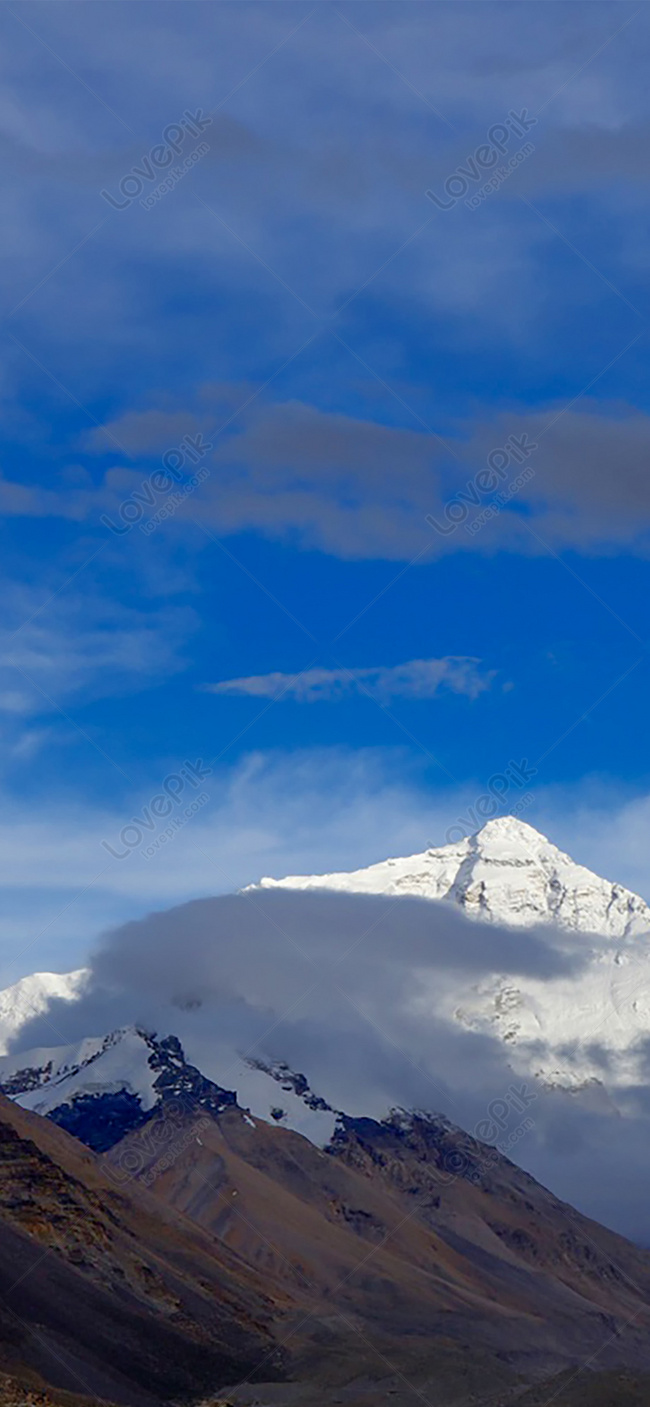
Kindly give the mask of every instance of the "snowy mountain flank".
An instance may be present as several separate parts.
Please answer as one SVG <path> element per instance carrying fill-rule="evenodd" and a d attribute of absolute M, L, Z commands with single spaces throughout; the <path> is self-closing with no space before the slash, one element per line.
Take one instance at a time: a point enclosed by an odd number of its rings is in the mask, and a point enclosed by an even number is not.
<path fill-rule="evenodd" d="M 466 841 L 346 873 L 264 879 L 250 890 L 278 888 L 413 897 L 432 901 L 432 944 L 435 940 L 435 913 L 440 904 L 456 904 L 470 919 L 522 929 L 534 927 L 539 938 L 549 926 L 554 944 L 580 959 L 578 969 L 553 978 L 495 970 L 475 982 L 452 971 L 442 981 L 439 968 L 419 968 L 410 1007 L 419 1018 L 496 1038 L 506 1046 L 509 1066 L 519 1075 L 571 1091 L 593 1089 L 609 1100 L 645 1083 L 646 1046 L 650 1032 L 650 908 L 642 898 L 578 865 L 528 824 L 506 817 L 491 822 Z M 76 1044 L 20 1051 L 20 1030 L 34 1015 L 45 1015 L 55 999 L 73 1002 L 82 995 L 86 973 L 82 970 L 65 975 L 35 973 L 0 994 L 0 1038 L 13 1049 L 0 1057 L 0 1088 L 26 1109 L 46 1115 L 96 1148 L 106 1148 L 142 1123 L 162 1100 L 187 1094 L 210 1110 L 235 1102 L 246 1114 L 301 1132 L 319 1147 L 327 1146 L 337 1129 L 338 1112 L 286 1064 L 247 1056 L 231 1046 L 222 1048 L 217 1033 L 209 1067 L 217 1084 L 188 1063 L 176 1036 L 159 1037 L 134 1025 L 92 1036 Z"/>
<path fill-rule="evenodd" d="M 309 876 L 289 876 L 279 880 L 264 877 L 255 888 L 324 889 L 371 894 L 408 895 L 455 903 L 470 917 L 511 926 L 525 927 L 549 923 L 568 930 L 619 938 L 650 932 L 650 906 L 639 896 L 619 885 L 600 878 L 559 850 L 531 825 L 507 816 L 489 821 L 478 833 L 465 840 L 408 857 L 390 859 L 356 871 Z"/>
<path fill-rule="evenodd" d="M 141 1125 L 166 1102 L 173 1100 L 175 1108 L 199 1109 L 215 1114 L 235 1104 L 247 1114 L 300 1132 L 319 1147 L 329 1144 L 337 1124 L 337 1112 L 311 1091 L 305 1077 L 279 1065 L 229 1052 L 223 1062 L 223 1077 L 236 1087 L 228 1090 L 203 1076 L 186 1058 L 180 1042 L 174 1035 L 159 1039 L 154 1033 L 129 1025 L 102 1037 L 89 1037 L 76 1044 L 50 1048 L 40 1048 L 0 1057 L 0 1089 L 23 1108 L 46 1116 L 97 1151 L 104 1151 Z"/>

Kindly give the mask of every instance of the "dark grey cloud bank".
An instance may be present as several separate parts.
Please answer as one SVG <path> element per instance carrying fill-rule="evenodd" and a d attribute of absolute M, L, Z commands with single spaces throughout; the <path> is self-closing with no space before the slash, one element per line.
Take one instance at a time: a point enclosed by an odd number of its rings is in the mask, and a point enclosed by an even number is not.
<path fill-rule="evenodd" d="M 180 505 L 162 531 L 190 531 L 197 518 L 225 535 L 252 529 L 270 538 L 352 559 L 369 558 L 403 559 L 421 553 L 425 560 L 447 552 L 508 550 L 531 555 L 543 550 L 539 536 L 553 548 L 605 553 L 622 549 L 646 555 L 650 549 L 650 417 L 635 406 L 581 401 L 572 407 L 557 401 L 536 409 L 519 406 L 496 416 L 478 412 L 474 420 L 454 425 L 447 438 L 329 412 L 298 402 L 247 406 L 238 425 L 236 407 L 226 433 L 222 437 L 208 411 L 151 410 L 130 413 L 106 427 L 134 458 L 176 444 L 183 434 L 199 435 L 214 446 L 201 462 L 209 469 L 204 482 Z M 87 521 L 106 511 L 121 531 L 120 504 L 141 487 L 146 472 L 124 464 L 108 469 L 100 486 L 70 488 L 58 494 L 5 481 L 0 484 L 0 501 L 7 513 L 36 516 L 65 516 Z M 214 401 L 248 403 L 253 391 L 216 387 L 209 392 Z M 106 431 L 93 432 L 92 446 L 106 450 Z"/>
<path fill-rule="evenodd" d="M 447 906 L 416 899 L 309 892 L 256 891 L 195 901 L 108 932 L 94 957 L 89 991 L 77 1005 L 61 1003 L 21 1032 L 20 1049 L 80 1039 L 134 1021 L 181 1037 L 189 1057 L 216 1081 L 234 1086 L 233 1050 L 284 1059 L 307 1075 L 314 1089 L 348 1112 L 380 1116 L 393 1105 L 424 1107 L 442 1112 L 467 1129 L 476 1129 L 494 1099 L 501 1099 L 520 1078 L 509 1065 L 507 1048 L 494 1039 L 462 1030 L 454 1021 L 434 1016 L 421 1001 L 427 983 L 442 992 L 461 983 L 470 987 L 491 973 L 525 974 L 550 981 L 579 973 L 588 953 L 589 939 L 541 930 L 524 932 L 473 923 Z M 593 1215 L 641 1239 L 650 1239 L 644 1173 L 650 1127 L 642 1100 L 631 1100 L 629 1117 L 623 1118 L 606 1096 L 606 1068 L 603 1088 L 578 1095 L 540 1090 L 528 1111 L 533 1125 L 512 1149 L 512 1157 L 560 1194 Z"/>

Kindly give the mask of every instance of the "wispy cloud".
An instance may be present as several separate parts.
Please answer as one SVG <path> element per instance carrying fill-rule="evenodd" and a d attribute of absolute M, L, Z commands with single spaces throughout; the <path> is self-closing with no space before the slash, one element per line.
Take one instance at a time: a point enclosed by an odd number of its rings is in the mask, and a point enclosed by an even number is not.
<path fill-rule="evenodd" d="M 398 697 L 417 699 L 431 699 L 444 687 L 473 699 L 489 688 L 496 671 L 481 671 L 479 659 L 460 656 L 449 656 L 439 659 L 415 660 L 391 667 L 383 666 L 349 669 L 343 667 L 335 669 L 313 668 L 296 675 L 278 672 L 223 681 L 202 686 L 206 691 L 223 695 L 246 695 L 254 697 L 290 698 L 300 702 L 336 702 L 354 693 L 369 693 L 383 701 Z"/>
<path fill-rule="evenodd" d="M 0 630 L 0 713 L 21 716 L 52 712 L 60 702 L 81 701 L 130 692 L 154 680 L 186 668 L 180 650 L 197 623 L 190 607 L 169 607 L 145 611 L 94 595 L 48 594 L 10 582 L 3 583 L 8 624 Z"/>

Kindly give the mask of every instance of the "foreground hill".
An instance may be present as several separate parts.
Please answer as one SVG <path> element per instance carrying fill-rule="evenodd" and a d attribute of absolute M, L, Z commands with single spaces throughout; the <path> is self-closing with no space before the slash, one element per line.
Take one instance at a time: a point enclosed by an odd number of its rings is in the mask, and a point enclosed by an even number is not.
<path fill-rule="evenodd" d="M 217 1246 L 201 1230 L 162 1208 L 142 1189 L 119 1190 L 105 1175 L 93 1154 L 49 1121 L 27 1113 L 0 1099 L 0 1368 L 10 1374 L 28 1369 L 54 1388 L 140 1407 L 173 1400 L 194 1399 L 220 1382 L 249 1375 L 263 1359 L 267 1378 L 282 1371 L 282 1354 L 275 1346 L 271 1319 L 281 1311 L 282 1295 L 275 1305 L 271 1290 L 224 1246 Z"/>
<path fill-rule="evenodd" d="M 340 1116 L 327 1152 L 290 1129 L 253 1118 L 233 1101 L 216 1110 L 175 1097 L 99 1158 L 50 1121 L 0 1099 L 0 1404 L 39 1402 L 40 1407 L 76 1407 L 79 1399 L 100 1399 L 130 1407 L 229 1402 L 271 1407 L 369 1406 L 389 1392 L 396 1407 L 422 1391 L 431 1407 L 497 1406 L 554 1379 L 570 1394 L 586 1359 L 611 1374 L 650 1375 L 650 1255 L 582 1217 L 495 1151 L 438 1118 L 394 1113 L 384 1122 Z"/>

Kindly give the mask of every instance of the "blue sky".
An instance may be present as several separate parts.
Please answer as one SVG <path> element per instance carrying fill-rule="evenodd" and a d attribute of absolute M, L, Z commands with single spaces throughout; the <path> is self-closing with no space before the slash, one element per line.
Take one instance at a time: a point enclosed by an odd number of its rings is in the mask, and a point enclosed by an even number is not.
<path fill-rule="evenodd" d="M 5 157 L 3 553 L 3 810 L 2 979 L 78 962 L 104 926 L 175 900 L 227 890 L 264 874 L 353 866 L 442 842 L 494 775 L 525 758 L 534 770 L 524 816 L 580 859 L 650 895 L 647 624 L 650 528 L 647 253 L 650 20 L 644 7 L 622 4 L 68 4 L 39 2 L 4 10 L 1 117 Z M 205 801 L 151 857 L 135 844 L 121 860 L 118 837 L 185 762 L 209 764 Z M 173 816 L 200 792 L 185 780 Z"/>

